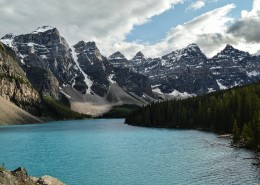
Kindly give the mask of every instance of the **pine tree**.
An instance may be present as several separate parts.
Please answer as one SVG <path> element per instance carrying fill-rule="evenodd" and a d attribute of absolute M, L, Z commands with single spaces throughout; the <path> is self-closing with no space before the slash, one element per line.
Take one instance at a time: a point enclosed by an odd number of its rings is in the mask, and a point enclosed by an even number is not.
<path fill-rule="evenodd" d="M 234 120 L 232 133 L 233 135 L 233 142 L 236 143 L 240 140 L 240 130 L 237 124 L 236 120 Z"/>
<path fill-rule="evenodd" d="M 253 143 L 252 144 L 253 140 L 253 133 L 252 129 L 251 124 L 244 124 L 243 129 L 241 135 L 242 138 L 244 142 L 246 147 L 251 148 Z"/>

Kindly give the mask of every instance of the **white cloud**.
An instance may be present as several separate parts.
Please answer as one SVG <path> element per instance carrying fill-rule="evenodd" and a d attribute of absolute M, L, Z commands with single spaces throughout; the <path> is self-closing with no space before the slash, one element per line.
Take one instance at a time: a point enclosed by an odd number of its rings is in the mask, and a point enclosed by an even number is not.
<path fill-rule="evenodd" d="M 49 25 L 57 27 L 62 35 L 72 44 L 73 44 L 81 40 L 90 41 L 95 41 L 99 44 L 101 49 L 105 51 L 107 46 L 123 41 L 128 33 L 130 33 L 133 27 L 147 22 L 152 16 L 160 14 L 168 9 L 172 8 L 176 4 L 181 2 L 184 0 L 148 0 L 144 1 L 136 0 L 86 0 L 37 0 L 0 0 L 0 6 L 1 18 L 0 23 L 1 27 L 0 34 L 1 35 L 11 32 L 18 34 L 31 32 L 39 26 L 45 25 Z"/>
<path fill-rule="evenodd" d="M 259 0 L 255 0 L 254 2 L 252 11 L 243 11 L 239 20 L 233 19 L 230 15 L 231 10 L 235 8 L 235 4 L 229 4 L 225 6 L 211 11 L 197 17 L 192 20 L 181 25 L 176 26 L 169 31 L 166 37 L 162 42 L 152 45 L 142 45 L 134 43 L 138 49 L 137 49 L 130 44 L 128 47 L 125 44 L 126 51 L 129 55 L 130 48 L 135 52 L 142 49 L 147 56 L 151 56 L 156 57 L 161 56 L 170 52 L 174 50 L 182 48 L 186 46 L 191 43 L 197 43 L 203 51 L 209 58 L 224 48 L 226 44 L 230 44 L 237 48 L 241 50 L 247 51 L 252 54 L 260 54 L 260 41 L 258 42 L 260 37 L 259 32 L 260 28 L 259 27 L 260 23 L 252 24 L 252 18 L 255 22 L 260 20 L 260 9 Z M 245 25 L 241 26 L 241 30 L 234 29 L 240 35 L 229 32 L 231 28 L 241 22 L 245 23 Z M 252 40 L 249 42 L 250 38 Z"/>
<path fill-rule="evenodd" d="M 195 2 L 190 5 L 189 9 L 197 10 L 200 9 L 205 6 L 205 1 L 203 0 L 199 0 Z"/>
<path fill-rule="evenodd" d="M 230 4 L 225 6 L 206 13 L 182 25 L 179 25 L 173 29 L 169 32 L 167 37 L 167 41 L 170 46 L 170 43 L 174 44 L 175 48 L 181 48 L 191 43 L 198 43 L 201 48 L 209 55 L 212 55 L 217 48 L 221 47 L 216 42 L 221 35 L 226 32 L 227 28 L 227 24 L 234 20 L 228 16 L 229 12 L 236 6 L 234 4 Z"/>
<path fill-rule="evenodd" d="M 152 45 L 143 45 L 136 43 L 132 44 L 121 43 L 125 48 L 126 52 L 122 52 L 128 54 L 131 50 L 132 55 L 139 50 L 143 51 L 145 55 L 155 57 L 157 57 L 170 52 L 174 50 L 182 48 L 186 46 L 191 43 L 197 43 L 208 56 L 210 56 L 223 47 L 225 42 L 231 40 L 228 36 L 223 35 L 227 29 L 227 24 L 234 20 L 228 16 L 229 12 L 236 6 L 234 4 L 230 4 L 223 7 L 214 10 L 197 17 L 192 20 L 181 25 L 176 26 L 169 31 L 166 37 L 162 42 Z"/>
<path fill-rule="evenodd" d="M 260 21 L 260 9 L 259 0 L 255 0 L 252 11 L 242 11 L 240 20 L 234 20 L 229 14 L 231 10 L 235 8 L 235 4 L 230 4 L 208 12 L 195 18 L 192 20 L 172 28 L 161 42 L 154 44 L 134 42 L 125 42 L 126 35 L 131 32 L 134 26 L 143 24 L 148 21 L 153 15 L 158 15 L 174 6 L 175 4 L 184 2 L 185 0 L 149 0 L 144 1 L 136 0 L 112 0 L 108 1 L 104 0 L 74 0 L 72 5 L 72 0 L 63 0 L 62 2 L 57 0 L 18 0 L 0 0 L 0 6 L 1 18 L 0 23 L 1 27 L 0 31 L 0 35 L 11 32 L 18 34 L 31 32 L 39 26 L 44 25 L 49 25 L 56 26 L 69 43 L 73 44 L 81 40 L 97 42 L 99 48 L 103 54 L 107 56 L 116 51 L 122 51 L 129 59 L 137 52 L 141 50 L 147 57 L 157 57 L 170 52 L 184 47 L 191 43 L 197 43 L 208 56 L 215 54 L 227 44 L 231 44 L 240 49 L 254 53 L 259 52 L 260 45 L 256 38 L 260 38 L 257 25 L 260 25 L 258 21 L 256 26 L 251 24 L 250 30 L 255 30 L 249 34 L 247 27 L 241 25 L 249 25 L 249 20 Z M 218 1 L 216 0 L 197 0 L 205 3 Z M 239 25 L 239 29 L 235 29 L 235 25 Z M 251 39 L 254 41 L 247 42 Z M 241 22 L 245 24 L 237 24 Z M 255 37 L 249 37 L 250 35 Z"/>

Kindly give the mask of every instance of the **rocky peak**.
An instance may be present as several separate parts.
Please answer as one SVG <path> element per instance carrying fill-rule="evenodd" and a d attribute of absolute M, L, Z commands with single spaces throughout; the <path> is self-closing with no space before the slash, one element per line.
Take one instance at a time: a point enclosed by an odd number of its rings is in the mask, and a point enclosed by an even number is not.
<path fill-rule="evenodd" d="M 129 62 L 125 57 L 123 54 L 118 51 L 113 54 L 109 56 L 108 60 L 114 67 L 118 67 L 122 68 L 129 67 Z"/>
<path fill-rule="evenodd" d="M 12 33 L 8 33 L 10 34 L 7 34 L 3 37 L 0 39 L 1 42 L 5 44 L 5 45 L 9 47 L 13 47 L 13 41 L 15 37 L 16 36 Z"/>
<path fill-rule="evenodd" d="M 34 31 L 31 33 L 35 34 L 48 32 L 52 31 L 50 32 L 58 32 L 58 30 L 54 27 L 48 25 L 46 26 L 39 27 Z"/>
<path fill-rule="evenodd" d="M 186 47 L 182 49 L 174 51 L 171 53 L 163 56 L 162 59 L 163 60 L 167 62 L 167 60 L 171 60 L 171 62 L 175 62 L 181 60 L 196 60 L 200 59 L 205 60 L 207 59 L 205 55 L 202 52 L 198 46 L 199 45 L 192 43 L 194 44 L 190 44 Z"/>
<path fill-rule="evenodd" d="M 82 41 L 78 42 L 76 45 L 72 46 L 74 47 L 76 52 L 81 54 L 85 54 L 91 59 L 89 60 L 99 59 L 97 60 L 102 61 L 103 56 L 102 55 L 97 47 L 95 42 L 89 42 Z"/>
<path fill-rule="evenodd" d="M 136 54 L 131 60 L 131 62 L 134 66 L 136 64 L 137 65 L 141 65 L 141 64 L 146 62 L 147 60 L 144 55 L 140 50 L 137 54 L 136 52 Z"/>
<path fill-rule="evenodd" d="M 4 39 L 2 40 L 7 39 L 12 39 L 16 36 L 12 33 L 8 33 L 10 34 L 6 34 L 3 38 L 2 36 L 1 40 Z"/>
<path fill-rule="evenodd" d="M 241 51 L 235 48 L 231 45 L 227 44 L 223 50 L 215 56 L 214 55 L 213 60 L 226 60 L 235 62 L 240 61 L 242 61 L 244 58 L 249 57 L 250 57 L 250 54 L 247 52 Z"/>
<path fill-rule="evenodd" d="M 55 88 L 55 93 L 50 94 L 55 94 L 54 98 L 57 98 L 57 94 L 59 91 L 56 86 L 63 85 L 71 85 L 74 83 L 81 83 L 84 87 L 84 83 L 81 77 L 83 76 L 77 68 L 74 60 L 71 55 L 71 50 L 68 44 L 64 38 L 60 35 L 58 30 L 54 27 L 48 26 L 37 27 L 37 29 L 31 33 L 14 36 L 10 35 L 6 35 L 3 39 L 3 43 L 8 46 L 11 46 L 15 53 L 17 59 L 20 59 L 20 65 L 26 73 L 27 77 L 34 86 L 37 90 L 41 89 L 41 93 L 49 91 L 50 89 L 54 89 L 51 84 L 55 84 Z M 34 78 L 35 73 L 32 70 L 33 68 L 36 73 L 37 70 L 39 78 Z M 76 76 L 81 76 L 80 78 L 75 79 Z M 51 82 L 50 79 L 54 79 Z"/>
<path fill-rule="evenodd" d="M 247 52 L 242 51 L 235 48 L 231 45 L 227 44 L 223 50 L 220 52 L 223 54 L 236 54 L 245 55 L 249 55 L 249 53 Z"/>
<path fill-rule="evenodd" d="M 126 59 L 125 56 L 120 52 L 118 51 L 109 56 L 109 60 L 119 60 Z"/>
<path fill-rule="evenodd" d="M 138 52 L 137 52 L 135 56 L 134 56 L 132 60 L 142 59 L 146 59 L 145 58 L 144 54 L 140 51 Z"/>
<path fill-rule="evenodd" d="M 192 57 L 199 57 L 206 58 L 206 57 L 202 52 L 197 44 L 191 43 L 193 44 L 190 44 L 185 48 L 177 51 L 179 51 L 178 53 L 185 56 Z"/>

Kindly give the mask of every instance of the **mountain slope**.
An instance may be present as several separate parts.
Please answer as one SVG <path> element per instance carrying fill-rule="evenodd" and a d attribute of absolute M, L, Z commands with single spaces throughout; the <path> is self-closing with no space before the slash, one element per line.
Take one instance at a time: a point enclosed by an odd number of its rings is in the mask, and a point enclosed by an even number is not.
<path fill-rule="evenodd" d="M 220 53 L 211 58 L 207 58 L 196 44 L 190 44 L 185 48 L 172 52 L 159 58 L 147 58 L 139 51 L 131 60 L 127 61 L 122 54 L 112 55 L 108 58 L 111 64 L 117 66 L 121 66 L 119 62 L 122 62 L 122 66 L 127 67 L 137 72 L 146 76 L 150 79 L 153 88 L 153 92 L 165 95 L 176 94 L 173 92 L 177 92 L 184 96 L 188 97 L 193 94 L 199 95 L 222 89 L 231 88 L 235 86 L 244 85 L 256 82 L 260 80 L 260 56 L 251 56 L 249 53 L 241 51 L 232 47 L 231 45 L 227 45 Z"/>
<path fill-rule="evenodd" d="M 211 92 L 257 82 L 260 80 L 260 57 L 251 55 L 227 45 L 222 51 L 212 58 L 207 58 L 196 44 L 191 44 L 184 48 L 172 52 L 159 58 L 147 58 L 140 50 L 131 60 L 127 60 L 125 56 L 118 51 L 107 58 L 100 52 L 95 42 L 90 42 L 80 41 L 71 48 L 56 28 L 49 26 L 43 26 L 28 34 L 18 35 L 8 34 L 1 39 L 10 53 L 16 60 L 25 73 L 31 85 L 38 91 L 41 96 L 49 96 L 58 101 L 64 96 L 68 98 L 72 108 L 76 111 L 83 113 L 90 113 L 94 115 L 99 115 L 109 110 L 113 106 L 133 104 L 140 106 L 156 101 L 170 99 L 181 99 L 204 94 Z"/>
<path fill-rule="evenodd" d="M 118 70 L 102 55 L 94 42 L 87 42 L 81 41 L 70 48 L 65 39 L 61 36 L 56 28 L 48 26 L 43 26 L 30 33 L 22 35 L 16 35 L 8 34 L 0 40 L 9 47 L 19 64 L 26 73 L 28 79 L 35 89 L 43 96 L 49 96 L 57 100 L 61 99 L 61 94 L 64 94 L 70 101 L 73 109 L 82 113 L 101 114 L 109 110 L 112 106 L 122 104 L 136 104 L 140 105 L 152 101 L 156 98 L 152 92 L 150 83 L 148 78 L 143 75 L 132 71 L 128 71 L 126 76 Z M 96 111 L 91 111 L 88 107 L 96 108 Z M 114 92 L 115 86 L 121 93 Z"/>
<path fill-rule="evenodd" d="M 14 104 L 9 101 L 5 100 L 4 98 L 0 97 L 0 125 L 3 124 L 17 124 L 30 123 L 34 123 L 41 122 L 41 120 L 35 117 L 18 107 Z"/>
<path fill-rule="evenodd" d="M 4 97 L 4 98 L 13 102 L 18 106 L 23 109 L 37 115 L 38 113 L 39 115 L 39 108 L 40 96 L 37 91 L 33 88 L 26 76 L 25 72 L 22 69 L 13 58 L 9 55 L 8 48 L 4 47 L 0 41 L 0 96 Z"/>

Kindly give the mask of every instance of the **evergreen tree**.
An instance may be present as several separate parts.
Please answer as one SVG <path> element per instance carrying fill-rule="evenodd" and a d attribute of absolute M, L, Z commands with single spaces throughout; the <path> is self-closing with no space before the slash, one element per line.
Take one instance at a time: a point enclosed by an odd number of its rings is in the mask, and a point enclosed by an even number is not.
<path fill-rule="evenodd" d="M 233 138 L 233 142 L 236 143 L 240 140 L 240 130 L 237 124 L 236 120 L 234 120 L 232 132 Z"/>
<path fill-rule="evenodd" d="M 252 129 L 251 124 L 244 124 L 243 129 L 241 135 L 242 138 L 244 142 L 246 147 L 251 148 L 253 143 L 252 144 L 253 140 L 253 133 Z"/>

